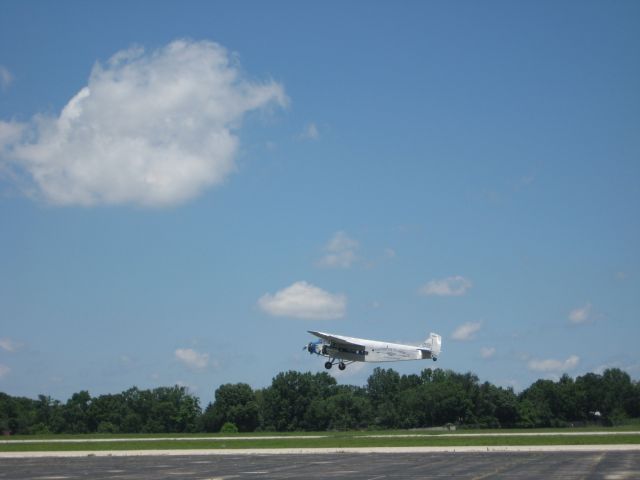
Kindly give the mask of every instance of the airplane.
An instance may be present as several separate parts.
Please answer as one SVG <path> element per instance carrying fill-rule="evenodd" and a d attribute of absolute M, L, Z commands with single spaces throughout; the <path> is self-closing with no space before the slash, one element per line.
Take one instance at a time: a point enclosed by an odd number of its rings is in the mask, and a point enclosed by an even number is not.
<path fill-rule="evenodd" d="M 440 335 L 433 333 L 419 346 L 392 343 L 344 336 L 314 331 L 307 331 L 320 339 L 309 343 L 304 347 L 310 354 L 315 354 L 329 358 L 324 367 L 328 370 L 337 363 L 339 370 L 344 370 L 348 364 L 356 362 L 382 362 L 430 359 L 436 361 L 441 351 L 442 339 Z"/>

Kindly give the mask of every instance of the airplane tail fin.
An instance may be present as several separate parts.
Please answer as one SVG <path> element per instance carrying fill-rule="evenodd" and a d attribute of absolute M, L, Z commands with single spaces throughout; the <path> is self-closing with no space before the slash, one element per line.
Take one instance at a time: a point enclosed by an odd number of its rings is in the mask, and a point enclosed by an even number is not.
<path fill-rule="evenodd" d="M 442 337 L 437 334 L 432 332 L 429 337 L 424 341 L 424 346 L 431 351 L 431 356 L 437 358 L 441 352 L 442 342 Z"/>

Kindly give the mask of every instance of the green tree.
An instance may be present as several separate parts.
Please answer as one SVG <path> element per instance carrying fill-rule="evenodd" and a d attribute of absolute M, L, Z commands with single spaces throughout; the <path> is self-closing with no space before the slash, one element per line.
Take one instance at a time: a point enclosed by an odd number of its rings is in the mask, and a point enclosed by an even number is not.
<path fill-rule="evenodd" d="M 83 391 L 85 390 L 73 394 L 63 407 L 63 415 L 65 422 L 65 433 L 87 433 L 90 431 L 89 422 L 89 410 L 92 399 L 88 391 Z"/>
<path fill-rule="evenodd" d="M 259 426 L 260 420 L 260 414 L 255 393 L 249 385 L 244 383 L 236 384 L 225 384 L 219 387 L 215 393 L 215 402 L 207 407 L 203 416 L 203 423 L 206 431 L 217 432 L 227 421 L 235 424 L 240 432 L 250 432 L 255 430 Z"/>
<path fill-rule="evenodd" d="M 333 393 L 336 383 L 335 379 L 325 372 L 313 374 L 291 371 L 278 374 L 273 380 L 271 386 L 265 389 L 262 393 L 261 403 L 263 408 L 264 428 L 268 430 L 286 431 L 305 430 L 312 430 L 314 425 L 307 423 L 309 419 L 306 415 L 307 411 L 314 399 L 318 398 L 325 399 Z"/>

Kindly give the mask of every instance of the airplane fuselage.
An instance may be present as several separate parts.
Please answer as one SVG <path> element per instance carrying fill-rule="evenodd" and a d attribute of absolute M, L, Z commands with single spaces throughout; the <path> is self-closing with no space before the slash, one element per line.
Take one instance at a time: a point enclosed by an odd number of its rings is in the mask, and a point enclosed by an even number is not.
<path fill-rule="evenodd" d="M 327 348 L 322 349 L 321 355 L 333 358 L 337 358 L 350 361 L 373 362 L 384 362 L 427 359 L 432 357 L 430 352 L 415 346 L 369 340 L 365 341 L 360 340 L 365 349 L 355 349 L 339 345 L 327 344 L 323 345 Z"/>
<path fill-rule="evenodd" d="M 338 359 L 340 369 L 344 369 L 345 363 L 358 362 L 387 362 L 430 359 L 436 360 L 441 348 L 441 337 L 434 333 L 424 344 L 417 346 L 343 336 L 309 331 L 321 340 L 307 344 L 306 348 L 309 352 L 331 359 L 325 363 L 326 368 L 330 368 Z"/>

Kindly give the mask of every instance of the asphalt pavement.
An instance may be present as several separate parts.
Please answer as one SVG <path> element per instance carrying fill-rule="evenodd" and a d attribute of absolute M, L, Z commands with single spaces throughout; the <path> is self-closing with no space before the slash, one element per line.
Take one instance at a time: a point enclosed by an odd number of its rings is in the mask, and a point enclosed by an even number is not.
<path fill-rule="evenodd" d="M 69 458 L 0 458 L 0 479 L 25 479 L 54 480 L 86 478 L 97 479 L 246 479 L 259 478 L 280 479 L 303 478 L 307 480 L 334 478 L 355 479 L 417 479 L 440 478 L 465 479 L 503 478 L 528 479 L 640 479 L 640 456 L 637 451 L 587 452 L 497 452 L 475 453 L 353 453 L 278 455 L 211 455 L 106 457 L 92 456 Z"/>

